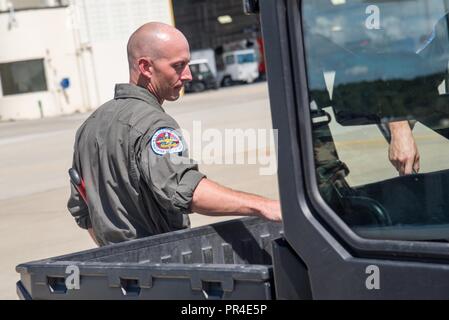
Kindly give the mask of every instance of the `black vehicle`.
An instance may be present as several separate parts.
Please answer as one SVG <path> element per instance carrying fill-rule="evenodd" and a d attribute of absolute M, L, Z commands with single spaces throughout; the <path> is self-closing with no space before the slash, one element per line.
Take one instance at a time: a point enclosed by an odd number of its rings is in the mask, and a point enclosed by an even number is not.
<path fill-rule="evenodd" d="M 190 70 L 192 74 L 192 81 L 185 83 L 185 92 L 201 92 L 210 89 L 218 89 L 219 86 L 216 78 L 210 69 L 209 64 L 207 59 L 199 59 L 193 60 L 189 63 Z"/>
<path fill-rule="evenodd" d="M 447 17 L 449 0 L 383 1 L 349 0 L 262 0 L 244 2 L 246 11 L 259 12 L 264 42 L 273 128 L 278 129 L 278 177 L 284 225 L 253 219 L 239 219 L 184 231 L 180 231 L 20 265 L 16 268 L 22 277 L 17 285 L 19 297 L 26 299 L 132 298 L 138 299 L 449 299 L 449 134 L 449 95 L 447 75 L 449 44 Z M 399 176 L 388 160 L 388 144 L 379 126 L 394 121 L 416 121 L 413 133 L 423 155 L 421 173 Z M 76 289 L 66 286 L 67 267 L 79 268 L 80 286 Z"/>

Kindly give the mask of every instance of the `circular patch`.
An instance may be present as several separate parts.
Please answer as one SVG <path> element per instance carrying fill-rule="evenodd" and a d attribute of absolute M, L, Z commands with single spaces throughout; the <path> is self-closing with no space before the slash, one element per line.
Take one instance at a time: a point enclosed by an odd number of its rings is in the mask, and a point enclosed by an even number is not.
<path fill-rule="evenodd" d="M 163 155 L 167 153 L 177 153 L 183 151 L 183 144 L 181 140 L 175 130 L 171 128 L 159 128 L 154 134 L 151 139 L 151 147 L 154 152 L 159 155 Z"/>

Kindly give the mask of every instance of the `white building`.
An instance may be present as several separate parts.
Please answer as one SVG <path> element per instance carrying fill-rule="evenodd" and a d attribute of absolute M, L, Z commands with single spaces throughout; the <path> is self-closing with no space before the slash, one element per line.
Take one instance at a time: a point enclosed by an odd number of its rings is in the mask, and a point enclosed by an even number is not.
<path fill-rule="evenodd" d="M 126 54 L 126 43 L 129 36 L 137 27 L 148 21 L 160 21 L 174 25 L 171 0 L 44 0 L 13 1 L 16 5 L 15 10 L 4 0 L 0 0 L 0 120 L 37 118 L 85 111 L 95 108 L 113 97 L 114 83 L 128 82 L 128 70 Z"/>

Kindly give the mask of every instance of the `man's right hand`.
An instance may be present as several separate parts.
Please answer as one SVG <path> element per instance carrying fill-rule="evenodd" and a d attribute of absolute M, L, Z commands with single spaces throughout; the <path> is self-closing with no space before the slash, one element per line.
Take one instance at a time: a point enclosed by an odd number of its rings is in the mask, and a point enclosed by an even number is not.
<path fill-rule="evenodd" d="M 408 121 L 399 121 L 397 122 L 390 122 L 389 126 L 391 133 L 391 140 L 389 150 L 389 160 L 398 171 L 400 176 L 419 172 L 420 166 L 420 155 L 416 144 Z"/>
<path fill-rule="evenodd" d="M 279 201 L 275 200 L 267 200 L 267 203 L 263 206 L 262 211 L 262 216 L 267 219 L 271 221 L 275 221 L 278 222 L 282 220 L 281 210 L 281 206 Z"/>

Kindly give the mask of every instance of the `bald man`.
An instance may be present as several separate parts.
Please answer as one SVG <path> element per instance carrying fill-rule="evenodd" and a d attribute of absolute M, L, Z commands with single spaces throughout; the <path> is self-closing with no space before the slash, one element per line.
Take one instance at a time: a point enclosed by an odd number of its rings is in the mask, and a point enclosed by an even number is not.
<path fill-rule="evenodd" d="M 187 146 L 175 120 L 164 111 L 162 105 L 165 100 L 172 101 L 178 99 L 184 83 L 192 79 L 188 64 L 190 57 L 188 41 L 180 31 L 169 25 L 153 22 L 142 26 L 131 35 L 127 48 L 130 77 L 129 84 L 116 84 L 114 99 L 99 107 L 79 128 L 76 135 L 72 168 L 78 172 L 84 183 L 86 193 L 72 185 L 68 208 L 79 226 L 87 230 L 98 245 L 105 245 L 190 227 L 189 213 L 194 212 L 210 216 L 229 215 L 258 216 L 274 221 L 281 221 L 280 202 L 258 196 L 229 189 L 211 181 L 198 171 L 198 166 L 189 159 Z"/>

